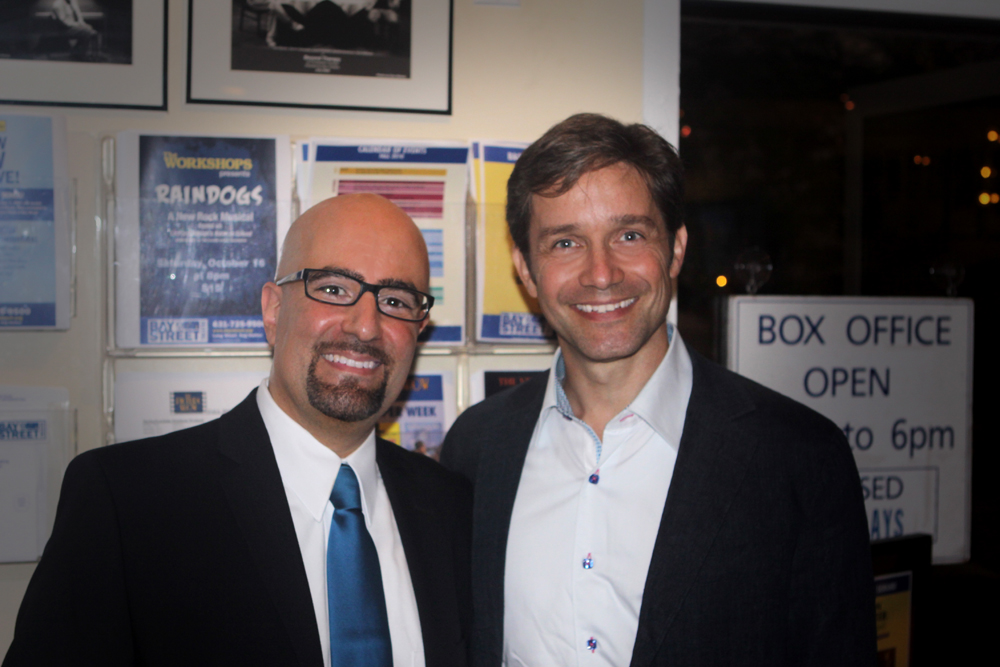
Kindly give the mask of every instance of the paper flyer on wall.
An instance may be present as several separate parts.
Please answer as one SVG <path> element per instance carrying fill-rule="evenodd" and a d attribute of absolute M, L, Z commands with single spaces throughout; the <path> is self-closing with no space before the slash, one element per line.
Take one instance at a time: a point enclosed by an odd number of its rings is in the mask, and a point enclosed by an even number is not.
<path fill-rule="evenodd" d="M 69 440 L 69 397 L 66 388 L 0 386 L 0 563 L 29 562 L 39 559 L 48 537 L 62 473 L 72 452 Z"/>
<path fill-rule="evenodd" d="M 392 140 L 312 139 L 310 149 L 309 206 L 325 199 L 343 194 L 369 192 L 383 195 L 407 212 L 423 233 L 430 258 L 431 292 L 435 299 L 430 323 L 420 339 L 432 345 L 456 345 L 465 342 L 465 228 L 468 145 L 456 142 L 421 142 Z"/>
<path fill-rule="evenodd" d="M 402 392 L 378 425 L 379 436 L 411 450 L 437 459 L 445 435 L 456 417 L 456 402 L 453 373 L 446 371 L 410 375 Z"/>
<path fill-rule="evenodd" d="M 71 281 L 69 184 L 67 164 L 65 119 L 61 116 L 37 116 L 15 115 L 0 112 L 0 330 L 49 329 L 68 329 L 71 317 L 70 288 Z"/>
<path fill-rule="evenodd" d="M 291 193 L 290 151 L 288 137 L 210 137 L 147 135 L 129 132 L 117 136 L 116 304 L 116 345 L 124 348 L 146 346 L 242 346 L 266 344 L 260 310 L 260 286 L 274 278 L 278 248 L 290 223 Z"/>
<path fill-rule="evenodd" d="M 510 254 L 512 244 L 507 226 L 505 213 L 507 181 L 517 160 L 527 144 L 509 143 L 481 142 L 479 148 L 481 152 L 480 167 L 480 196 L 477 202 L 477 338 L 483 341 L 513 343 L 531 343 L 548 342 L 552 337 L 551 331 L 542 318 L 536 301 L 530 297 L 519 283 Z"/>
<path fill-rule="evenodd" d="M 216 418 L 233 408 L 269 374 L 265 371 L 257 372 L 118 372 L 115 379 L 114 431 L 116 443 L 161 435 L 200 424 Z"/>

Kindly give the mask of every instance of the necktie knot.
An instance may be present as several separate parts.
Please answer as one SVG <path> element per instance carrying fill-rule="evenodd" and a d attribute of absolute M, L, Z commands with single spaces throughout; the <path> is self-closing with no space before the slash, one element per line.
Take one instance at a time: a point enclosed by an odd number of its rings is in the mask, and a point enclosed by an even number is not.
<path fill-rule="evenodd" d="M 336 510 L 348 510 L 361 509 L 360 485 L 357 477 L 351 466 L 346 463 L 341 465 L 330 496 L 330 500 Z"/>

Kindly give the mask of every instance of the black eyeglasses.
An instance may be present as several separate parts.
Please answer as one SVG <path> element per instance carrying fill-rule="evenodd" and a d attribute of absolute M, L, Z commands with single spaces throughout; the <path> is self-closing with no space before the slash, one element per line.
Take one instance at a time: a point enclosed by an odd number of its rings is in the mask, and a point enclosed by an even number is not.
<path fill-rule="evenodd" d="M 365 292 L 371 292 L 374 296 L 378 310 L 384 315 L 404 321 L 419 322 L 426 318 L 434 302 L 433 296 L 405 287 L 373 285 L 334 271 L 318 269 L 304 269 L 274 281 L 277 286 L 300 280 L 304 283 L 305 294 L 308 298 L 327 304 L 341 306 L 350 306 L 356 304 Z"/>

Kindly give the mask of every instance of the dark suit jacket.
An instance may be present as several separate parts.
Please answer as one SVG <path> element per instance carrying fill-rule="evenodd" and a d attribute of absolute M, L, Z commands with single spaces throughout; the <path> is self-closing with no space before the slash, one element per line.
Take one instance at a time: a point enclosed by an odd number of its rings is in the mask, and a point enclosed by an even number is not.
<path fill-rule="evenodd" d="M 717 366 L 692 352 L 693 386 L 681 442 L 644 589 L 632 666 L 759 665 L 872 665 L 876 652 L 873 581 L 866 520 L 858 472 L 843 434 L 833 423 L 802 405 Z M 472 663 L 480 667 L 498 667 L 502 658 L 505 556 L 512 510 L 524 460 L 544 396 L 547 375 L 501 393 L 465 411 L 447 435 L 441 461 L 474 483 L 473 568 L 474 621 Z"/>
<path fill-rule="evenodd" d="M 4 667 L 52 665 L 241 665 L 321 667 L 321 646 L 306 574 L 276 461 L 253 392 L 241 404 L 218 420 L 165 436 L 88 451 L 70 463 L 63 485 L 54 530 L 26 593 Z M 471 609 L 468 568 L 471 497 L 467 482 L 430 460 L 378 439 L 376 458 L 393 510 L 408 563 L 418 609 L 427 666 L 466 665 Z"/>

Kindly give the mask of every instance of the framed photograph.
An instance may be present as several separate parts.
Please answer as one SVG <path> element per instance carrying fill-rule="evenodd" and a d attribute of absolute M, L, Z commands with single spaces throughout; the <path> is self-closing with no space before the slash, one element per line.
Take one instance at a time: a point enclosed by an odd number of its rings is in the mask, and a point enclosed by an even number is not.
<path fill-rule="evenodd" d="M 442 114 L 451 113 L 451 41 L 452 1 L 446 0 L 189 0 L 187 102 L 192 103 L 350 109 Z"/>
<path fill-rule="evenodd" d="M 166 74 L 167 50 L 167 0 L 19 0 L 0 4 L 0 104 L 126 108 L 160 110 L 167 109 Z"/>

